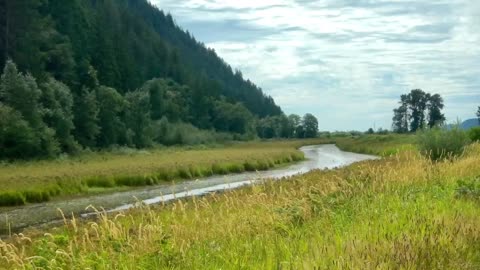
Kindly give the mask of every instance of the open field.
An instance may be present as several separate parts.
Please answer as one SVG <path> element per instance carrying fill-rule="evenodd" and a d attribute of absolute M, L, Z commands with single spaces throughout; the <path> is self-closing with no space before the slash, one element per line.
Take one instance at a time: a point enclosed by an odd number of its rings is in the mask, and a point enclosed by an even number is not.
<path fill-rule="evenodd" d="M 0 165 L 0 206 L 19 205 L 31 202 L 39 202 L 48 200 L 54 197 L 65 195 L 85 194 L 91 192 L 106 191 L 120 187 L 153 185 L 161 182 L 179 179 L 189 179 L 216 174 L 236 173 L 246 171 L 265 170 L 275 166 L 303 159 L 303 154 L 296 149 L 302 145 L 323 143 L 327 140 L 315 139 L 317 140 L 302 140 L 280 141 L 248 143 L 236 143 L 225 147 L 188 149 L 182 148 L 169 148 L 146 151 L 134 151 L 111 153 L 94 153 L 62 160 L 27 162 Z"/>
<path fill-rule="evenodd" d="M 364 162 L 340 169 L 325 171 L 316 171 L 281 182 L 271 182 L 226 193 L 179 201 L 168 205 L 141 208 L 113 216 L 102 215 L 97 222 L 81 222 L 65 219 L 66 226 L 50 230 L 47 234 L 31 232 L 32 238 L 22 235 L 14 237 L 9 243 L 0 242 L 0 264 L 6 268 L 31 269 L 42 267 L 46 269 L 304 269 L 480 269 L 480 144 L 470 146 L 463 156 L 451 162 L 432 163 L 414 151 L 402 151 L 397 155 L 380 160 Z M 392 149 L 392 145 L 374 146 L 375 150 Z"/>

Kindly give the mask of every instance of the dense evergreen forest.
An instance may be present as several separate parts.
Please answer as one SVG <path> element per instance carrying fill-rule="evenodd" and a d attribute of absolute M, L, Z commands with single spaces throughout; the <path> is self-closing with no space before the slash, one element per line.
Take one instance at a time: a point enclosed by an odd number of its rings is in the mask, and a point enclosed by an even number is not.
<path fill-rule="evenodd" d="M 24 158 L 54 156 L 60 153 L 72 153 L 85 148 L 100 149 L 115 146 L 148 147 L 157 143 L 167 145 L 205 143 L 223 140 L 286 137 L 315 137 L 318 129 L 317 119 L 309 113 L 302 118 L 296 115 L 286 116 L 270 97 L 249 80 L 244 79 L 240 71 L 234 70 L 214 52 L 175 24 L 173 17 L 143 0 L 0 0 L 0 65 L 4 67 L 0 87 L 0 158 Z"/>

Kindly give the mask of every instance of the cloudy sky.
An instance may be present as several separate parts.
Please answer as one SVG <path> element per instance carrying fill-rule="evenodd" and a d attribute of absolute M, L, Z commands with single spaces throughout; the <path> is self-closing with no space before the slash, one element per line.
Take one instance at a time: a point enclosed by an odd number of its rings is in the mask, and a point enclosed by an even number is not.
<path fill-rule="evenodd" d="M 271 95 L 287 114 L 311 112 L 318 117 L 321 130 L 365 130 L 372 126 L 387 128 L 391 126 L 392 110 L 396 105 L 399 95 L 415 88 L 420 88 L 428 92 L 441 94 L 445 100 L 445 113 L 449 121 L 472 118 L 480 101 L 480 0 L 318 0 L 150 0 L 160 8 L 171 13 L 179 25 L 193 34 L 196 38 L 215 50 L 220 56 Z"/>

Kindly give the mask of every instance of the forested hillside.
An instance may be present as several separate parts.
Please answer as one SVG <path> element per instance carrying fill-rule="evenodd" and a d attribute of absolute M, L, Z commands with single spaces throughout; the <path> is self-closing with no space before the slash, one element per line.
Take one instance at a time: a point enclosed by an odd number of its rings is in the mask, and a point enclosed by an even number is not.
<path fill-rule="evenodd" d="M 297 116 L 287 117 L 269 96 L 253 83 L 243 78 L 240 71 L 235 71 L 214 52 L 178 26 L 172 16 L 143 0 L 0 0 L 0 65 L 4 68 L 0 88 L 0 146 L 3 150 L 0 157 L 23 158 L 34 156 L 52 156 L 62 152 L 72 152 L 84 148 L 104 148 L 116 145 L 146 147 L 156 143 L 167 144 L 199 143 L 228 139 L 247 139 L 257 137 L 314 137 L 319 124 L 308 114 L 303 121 Z"/>

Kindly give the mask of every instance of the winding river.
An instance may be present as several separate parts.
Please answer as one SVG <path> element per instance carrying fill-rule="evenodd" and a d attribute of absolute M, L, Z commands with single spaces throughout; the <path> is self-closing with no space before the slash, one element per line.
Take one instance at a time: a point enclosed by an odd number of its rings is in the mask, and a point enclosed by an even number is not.
<path fill-rule="evenodd" d="M 221 176 L 214 176 L 197 180 L 180 182 L 176 184 L 166 184 L 110 194 L 103 194 L 77 198 L 61 201 L 55 201 L 38 204 L 33 204 L 6 210 L 0 210 L 0 232 L 5 234 L 9 230 L 18 231 L 23 228 L 48 224 L 60 220 L 59 208 L 68 216 L 72 214 L 86 216 L 91 214 L 90 210 L 86 210 L 87 206 L 92 205 L 103 208 L 109 211 L 120 211 L 135 207 L 135 202 L 142 201 L 146 204 L 156 204 L 176 199 L 207 194 L 211 192 L 228 190 L 255 183 L 264 179 L 278 179 L 308 172 L 317 169 L 330 169 L 349 165 L 358 161 L 378 159 L 374 156 L 352 153 L 342 151 L 334 145 L 316 145 L 299 148 L 305 154 L 306 160 L 283 168 L 259 172 L 251 172 Z"/>

